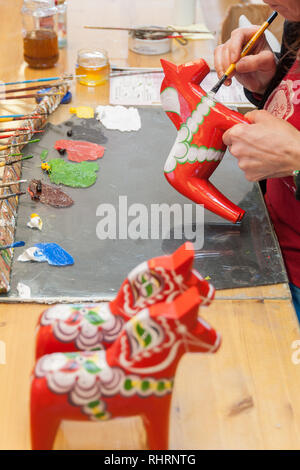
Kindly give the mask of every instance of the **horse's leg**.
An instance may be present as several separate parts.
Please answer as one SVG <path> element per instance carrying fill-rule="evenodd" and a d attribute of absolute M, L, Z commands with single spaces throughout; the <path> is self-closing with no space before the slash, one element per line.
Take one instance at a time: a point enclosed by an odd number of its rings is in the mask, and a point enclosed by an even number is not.
<path fill-rule="evenodd" d="M 163 397 L 159 398 L 157 396 L 157 402 L 153 406 L 149 406 L 149 404 L 145 405 L 146 410 L 143 414 L 143 420 L 147 433 L 148 441 L 148 445 L 150 450 L 168 450 L 169 426 L 170 405 L 171 399 L 171 395 Z"/>
<path fill-rule="evenodd" d="M 40 379 L 33 379 L 31 389 L 31 403 L 30 407 L 31 419 L 31 441 L 33 450 L 51 450 L 53 446 L 56 434 L 60 424 L 62 417 L 60 413 L 61 409 L 61 406 L 56 406 L 55 401 L 60 398 L 60 397 L 51 393 L 45 386 L 44 380 Z"/>

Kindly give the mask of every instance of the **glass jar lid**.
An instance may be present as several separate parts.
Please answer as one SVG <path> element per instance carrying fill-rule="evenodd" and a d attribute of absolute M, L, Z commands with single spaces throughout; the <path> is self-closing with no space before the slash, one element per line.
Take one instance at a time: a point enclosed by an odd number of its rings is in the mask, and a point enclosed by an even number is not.
<path fill-rule="evenodd" d="M 55 0 L 24 0 L 23 5 L 22 12 L 25 13 L 30 13 L 34 15 L 35 16 L 48 16 L 53 15 L 55 14 L 57 10 L 55 6 Z"/>

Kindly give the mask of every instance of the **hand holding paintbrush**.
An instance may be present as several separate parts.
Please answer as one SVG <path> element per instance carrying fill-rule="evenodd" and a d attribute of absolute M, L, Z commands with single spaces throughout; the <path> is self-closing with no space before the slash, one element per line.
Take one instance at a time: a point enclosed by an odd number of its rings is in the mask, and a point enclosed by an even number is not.
<path fill-rule="evenodd" d="M 273 12 L 266 22 L 260 27 L 255 26 L 247 28 L 240 28 L 233 31 L 229 40 L 224 44 L 217 47 L 215 51 L 215 67 L 220 79 L 218 83 L 213 87 L 210 93 L 214 95 L 224 83 L 230 86 L 233 73 L 241 84 L 251 91 L 260 94 L 264 93 L 267 86 L 274 75 L 276 70 L 276 60 L 274 54 L 267 41 L 263 33 L 274 20 L 278 16 L 277 12 Z"/>

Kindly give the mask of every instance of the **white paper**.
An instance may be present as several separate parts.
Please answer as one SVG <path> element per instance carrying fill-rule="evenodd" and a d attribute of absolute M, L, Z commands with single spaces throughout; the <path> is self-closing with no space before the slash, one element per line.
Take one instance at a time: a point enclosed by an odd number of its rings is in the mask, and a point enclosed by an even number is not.
<path fill-rule="evenodd" d="M 160 88 L 164 77 L 164 73 L 146 73 L 148 74 L 126 75 L 127 76 L 112 77 L 110 81 L 110 104 L 117 105 L 145 106 L 150 105 L 160 105 Z"/>
<path fill-rule="evenodd" d="M 27 299 L 31 297 L 31 291 L 30 287 L 20 282 L 17 285 L 17 290 L 20 298 L 27 298 Z"/>
<path fill-rule="evenodd" d="M 225 105 L 233 105 L 242 106 L 253 107 L 252 103 L 249 102 L 245 95 L 243 87 L 233 76 L 232 83 L 229 87 L 224 85 L 219 90 L 216 95 L 216 100 Z M 216 72 L 213 71 L 209 73 L 201 83 L 201 87 L 207 92 L 213 88 L 219 80 Z"/>
<path fill-rule="evenodd" d="M 162 81 L 164 77 L 163 73 L 150 74 L 137 75 L 111 78 L 110 85 L 110 103 L 116 105 L 127 105 L 135 106 L 160 105 L 160 90 Z M 230 87 L 223 85 L 216 95 L 216 99 L 225 105 L 229 105 L 253 107 L 244 94 L 243 86 L 234 78 Z M 207 93 L 218 81 L 218 77 L 216 72 L 212 71 L 205 78 L 200 85 Z"/>

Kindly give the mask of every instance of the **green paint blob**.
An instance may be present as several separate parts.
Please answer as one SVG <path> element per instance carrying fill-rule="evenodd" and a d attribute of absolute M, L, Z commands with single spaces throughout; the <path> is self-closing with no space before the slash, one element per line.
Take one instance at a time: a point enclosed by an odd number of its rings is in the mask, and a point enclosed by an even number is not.
<path fill-rule="evenodd" d="M 47 162 L 51 168 L 49 175 L 51 182 L 57 184 L 63 184 L 67 186 L 76 187 L 88 187 L 92 185 L 96 182 L 97 177 L 96 173 L 99 169 L 98 164 L 94 162 L 89 162 L 85 161 L 78 163 L 70 163 L 65 161 L 61 159 L 53 159 Z"/>
<path fill-rule="evenodd" d="M 48 150 L 44 150 L 41 152 L 40 159 L 43 161 L 45 161 L 48 155 L 49 150 L 48 152 Z"/>

